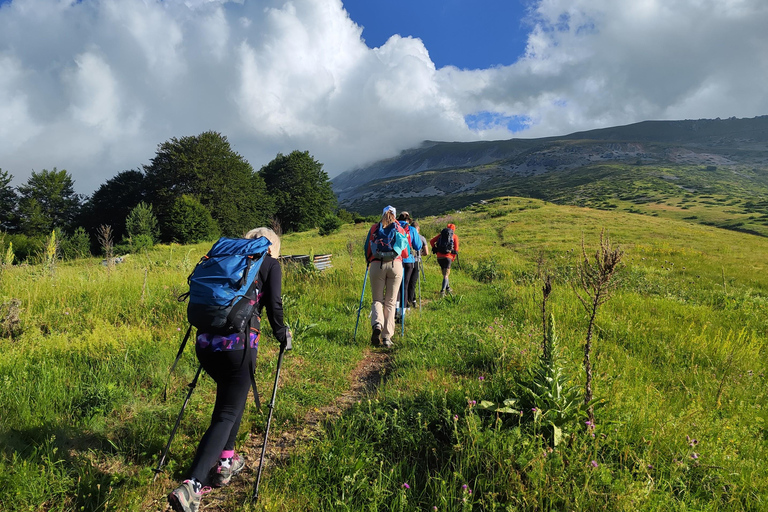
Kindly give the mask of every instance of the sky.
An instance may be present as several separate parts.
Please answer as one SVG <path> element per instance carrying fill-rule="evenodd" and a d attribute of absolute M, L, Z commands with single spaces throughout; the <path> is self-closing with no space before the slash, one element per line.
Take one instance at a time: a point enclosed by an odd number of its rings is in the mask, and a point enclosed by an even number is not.
<path fill-rule="evenodd" d="M 424 140 L 462 141 L 544 137 L 647 120 L 749 117 L 768 114 L 768 3 L 764 0 L 283 0 L 0 0 L 0 168 L 14 176 L 13 185 L 25 183 L 32 171 L 66 169 L 74 178 L 76 191 L 88 195 L 117 173 L 149 164 L 161 142 L 214 129 L 227 137 L 233 148 L 257 170 L 280 153 L 308 150 L 331 176 L 391 156 Z"/>

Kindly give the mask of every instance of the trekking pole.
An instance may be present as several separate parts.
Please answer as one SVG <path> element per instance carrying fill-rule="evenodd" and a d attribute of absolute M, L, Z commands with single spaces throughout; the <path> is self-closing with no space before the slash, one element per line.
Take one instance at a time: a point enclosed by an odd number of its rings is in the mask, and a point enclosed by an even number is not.
<path fill-rule="evenodd" d="M 361 310 L 367 281 L 367 277 L 370 263 L 368 263 L 366 268 L 363 287 L 360 300 L 358 311 L 356 324 L 353 337 L 353 341 L 357 340 L 356 339 L 356 335 L 358 327 Z"/>
<path fill-rule="evenodd" d="M 255 503 L 258 497 L 260 482 L 263 468 L 268 436 L 274 409 L 280 372 L 283 358 L 286 349 L 290 350 L 290 342 L 291 344 L 290 337 L 285 346 L 281 344 L 277 365 L 275 379 L 271 401 L 268 406 L 269 410 L 268 417 L 264 439 L 259 466 L 252 496 L 252 502 Z"/>
<path fill-rule="evenodd" d="M 403 278 L 401 281 L 401 299 L 402 297 L 401 304 L 401 336 L 404 336 L 405 322 L 405 301 L 406 297 L 405 292 L 405 272 L 403 272 Z"/>
<path fill-rule="evenodd" d="M 196 386 L 197 382 L 202 370 L 202 363 L 198 368 L 192 383 L 188 384 L 189 390 L 185 400 L 173 428 L 169 439 L 156 468 L 153 470 L 155 474 L 152 481 L 154 482 L 161 472 L 171 445 L 181 421 L 185 409 Z"/>
<path fill-rule="evenodd" d="M 422 302 L 421 287 L 421 283 L 422 275 L 421 277 L 422 270 L 421 261 L 419 261 L 418 264 L 419 275 L 418 280 L 419 301 L 419 311 L 421 311 Z"/>

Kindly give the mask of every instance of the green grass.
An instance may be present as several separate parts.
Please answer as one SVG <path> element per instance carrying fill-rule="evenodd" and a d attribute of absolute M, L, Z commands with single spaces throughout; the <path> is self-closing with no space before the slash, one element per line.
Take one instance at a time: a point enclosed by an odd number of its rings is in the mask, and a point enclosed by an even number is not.
<path fill-rule="evenodd" d="M 447 217 L 422 219 L 422 233 L 429 239 L 450 219 L 461 239 L 461 266 L 450 275 L 455 297 L 437 298 L 440 276 L 433 257 L 427 264 L 426 306 L 408 316 L 405 338 L 396 335 L 389 374 L 377 391 L 300 443 L 287 462 L 275 462 L 264 475 L 258 510 L 617 510 L 765 510 L 768 506 L 768 411 L 765 406 L 768 317 L 768 239 L 670 218 L 547 203 L 534 199 L 500 198 Z M 0 294 L 1 300 L 22 299 L 22 336 L 0 339 L 0 487 L 0 510 L 160 510 L 166 494 L 186 468 L 211 413 L 214 385 L 203 377 L 175 439 L 166 475 L 151 485 L 152 472 L 197 365 L 190 349 L 171 381 L 169 400 L 162 402 L 162 391 L 185 324 L 185 304 L 175 301 L 191 269 L 208 246 L 161 246 L 108 271 L 94 260 L 58 264 L 52 276 L 38 267 L 21 266 L 3 270 Z M 284 280 L 286 319 L 300 331 L 284 364 L 271 439 L 301 426 L 305 414 L 329 404 L 349 387 L 348 375 L 367 350 L 368 320 L 364 312 L 356 342 L 352 337 L 365 267 L 360 248 L 367 225 L 348 226 L 328 238 L 305 232 L 284 237 L 283 254 L 333 253 L 333 270 L 324 273 L 287 271 Z M 537 364 L 541 342 L 541 274 L 554 276 L 550 307 L 556 318 L 561 366 L 574 383 L 583 385 L 582 350 L 587 318 L 571 287 L 583 236 L 588 253 L 594 253 L 602 227 L 626 251 L 618 289 L 597 315 L 594 394 L 604 400 L 594 431 L 575 423 L 567 440 L 551 450 L 533 413 L 498 415 L 476 407 L 483 399 L 497 403 L 516 396 L 516 383 Z M 277 343 L 268 335 L 262 344 L 257 379 L 266 401 L 274 376 Z M 249 404 L 240 437 L 261 436 L 266 417 Z M 238 510 L 244 496 L 217 490 L 228 509 Z"/>

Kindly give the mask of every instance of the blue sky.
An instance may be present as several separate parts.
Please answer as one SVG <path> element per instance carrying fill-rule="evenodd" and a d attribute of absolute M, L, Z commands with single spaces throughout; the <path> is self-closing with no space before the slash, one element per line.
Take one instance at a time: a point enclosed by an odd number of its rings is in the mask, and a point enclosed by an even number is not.
<path fill-rule="evenodd" d="M 545 137 L 648 120 L 747 117 L 768 114 L 768 3 L 764 0 L 162 0 L 0 0 L 0 168 L 14 176 L 14 185 L 26 182 L 32 170 L 59 168 L 71 172 L 78 192 L 88 194 L 117 173 L 147 164 L 162 141 L 212 130 L 220 132 L 256 169 L 295 149 L 309 151 L 332 177 L 344 171 L 395 155 L 426 140 L 465 141 Z"/>
<path fill-rule="evenodd" d="M 469 69 L 481 69 L 499 65 L 511 65 L 524 53 L 530 26 L 523 21 L 525 14 L 525 2 L 518 0 L 346 0 L 342 3 L 352 19 L 364 28 L 362 36 L 370 48 L 381 46 L 394 34 L 420 38 L 424 43 L 434 64 L 438 67 L 449 65 Z"/>

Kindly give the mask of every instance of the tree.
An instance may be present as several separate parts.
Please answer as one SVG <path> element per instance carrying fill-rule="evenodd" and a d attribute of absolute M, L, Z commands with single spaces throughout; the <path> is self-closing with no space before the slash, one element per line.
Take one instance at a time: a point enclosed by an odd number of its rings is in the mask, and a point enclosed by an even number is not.
<path fill-rule="evenodd" d="M 322 170 L 322 164 L 316 161 L 308 152 L 294 151 L 286 156 L 279 153 L 273 160 L 259 171 L 265 182 L 269 193 L 274 197 L 276 214 L 285 232 L 305 230 L 316 227 L 322 218 L 334 211 L 336 202 L 327 173 Z"/>
<path fill-rule="evenodd" d="M 85 227 L 89 233 L 96 233 L 100 224 L 112 226 L 114 236 L 118 240 L 126 236 L 126 220 L 130 212 L 141 202 L 147 200 L 145 189 L 145 178 L 143 172 L 136 170 L 125 170 L 108 180 L 97 189 L 85 203 L 79 224 Z"/>
<path fill-rule="evenodd" d="M 14 177 L 0 168 L 0 231 L 8 232 L 16 230 L 18 221 L 16 213 L 18 198 L 16 193 L 10 183 Z"/>
<path fill-rule="evenodd" d="M 47 235 L 57 227 L 66 230 L 73 227 L 81 207 L 82 197 L 74 191 L 74 183 L 69 173 L 65 170 L 58 171 L 55 167 L 52 171 L 43 170 L 39 173 L 33 171 L 26 184 L 18 187 L 19 197 L 19 215 L 22 220 L 21 227 L 24 233 L 30 235 Z"/>
<path fill-rule="evenodd" d="M 272 202 L 266 192 L 266 188 L 262 179 L 244 158 L 232 150 L 227 138 L 216 132 L 210 131 L 199 135 L 172 139 L 159 145 L 156 155 L 148 166 L 144 167 L 150 198 L 161 226 L 163 240 L 169 240 L 174 236 L 164 230 L 169 224 L 171 211 L 176 199 L 187 194 L 205 208 L 225 236 L 241 236 L 250 229 L 265 224 L 273 212 Z"/>
<path fill-rule="evenodd" d="M 219 227 L 207 209 L 191 195 L 183 195 L 175 201 L 169 210 L 169 215 L 167 219 L 164 231 L 169 236 L 171 240 L 183 244 L 197 243 L 203 241 L 209 241 L 215 239 L 219 236 Z"/>
<path fill-rule="evenodd" d="M 132 238 L 140 235 L 148 236 L 154 242 L 159 234 L 158 226 L 158 222 L 153 212 L 152 206 L 142 201 L 136 207 L 132 209 L 125 221 L 127 235 Z"/>

